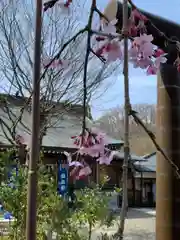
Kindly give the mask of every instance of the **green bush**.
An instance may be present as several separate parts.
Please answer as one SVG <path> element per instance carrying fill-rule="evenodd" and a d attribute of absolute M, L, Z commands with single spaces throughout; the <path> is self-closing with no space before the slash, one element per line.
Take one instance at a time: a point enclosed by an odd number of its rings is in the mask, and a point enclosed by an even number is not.
<path fill-rule="evenodd" d="M 109 195 L 101 192 L 101 187 L 95 186 L 92 188 L 87 188 L 80 190 L 76 193 L 77 199 L 74 208 L 69 208 L 68 205 L 67 199 L 64 199 L 57 194 L 57 181 L 53 176 L 45 171 L 42 164 L 37 171 L 38 178 L 37 195 L 37 240 L 41 240 L 45 239 L 45 232 L 52 232 L 56 233 L 56 239 L 67 240 L 76 240 L 91 239 L 92 231 L 93 227 L 97 224 L 104 224 L 108 226 L 113 221 L 108 219 L 108 207 Z M 6 154 L 0 157 L 1 175 L 0 198 L 3 203 L 5 209 L 11 213 L 15 220 L 11 224 L 10 228 L 9 239 L 16 240 L 25 240 L 26 222 L 27 196 L 27 190 L 28 169 L 19 164 L 18 165 L 18 175 L 14 174 L 9 181 L 7 173 L 13 160 L 9 162 L 9 154 Z M 88 233 L 84 234 L 79 230 L 88 227 Z M 14 187 L 8 185 L 10 184 L 14 183 Z"/>

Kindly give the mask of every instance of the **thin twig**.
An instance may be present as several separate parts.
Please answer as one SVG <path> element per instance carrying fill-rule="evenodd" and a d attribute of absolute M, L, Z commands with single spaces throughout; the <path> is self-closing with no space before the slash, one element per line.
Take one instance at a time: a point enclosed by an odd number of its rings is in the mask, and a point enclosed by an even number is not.
<path fill-rule="evenodd" d="M 77 32 L 77 33 L 64 44 L 63 45 L 59 52 L 57 53 L 45 67 L 45 69 L 43 73 L 40 78 L 40 80 L 44 78 L 48 69 L 56 59 L 59 59 L 62 53 L 65 49 L 71 42 L 75 41 L 78 36 L 82 34 L 88 30 L 88 26 L 86 26 L 86 27 Z"/>
<path fill-rule="evenodd" d="M 92 31 L 91 27 L 92 19 L 94 12 L 97 12 L 102 19 L 102 17 L 107 20 L 108 20 L 101 12 L 97 7 L 96 5 L 96 1 L 94 0 L 92 5 L 93 7 L 91 10 L 89 20 L 87 26 L 82 29 L 79 31 L 63 45 L 59 52 L 57 53 L 45 67 L 45 69 L 41 76 L 39 80 L 40 81 L 44 78 L 48 70 L 51 65 L 56 59 L 60 58 L 60 56 L 65 49 L 71 42 L 75 41 L 77 37 L 87 31 L 88 31 L 88 35 L 90 35 L 94 34 Z M 32 91 L 30 95 L 26 100 L 23 106 L 20 110 L 20 114 L 14 122 L 13 126 L 10 128 L 15 129 L 17 125 L 22 119 L 22 117 L 26 107 L 27 106 L 30 104 L 32 96 L 33 96 L 34 92 Z M 88 54 L 87 54 L 89 57 L 90 49 L 88 49 Z M 57 1 L 49 1 L 54 3 Z M 51 7 L 52 7 L 55 5 L 53 4 Z M 97 56 L 93 51 L 92 52 Z M 37 85 L 39 83 L 38 81 Z M 46 2 L 45 4 L 47 4 Z M 109 37 L 111 37 L 110 35 Z M 103 60 L 102 58 L 101 60 Z M 97 32 L 96 33 L 97 35 Z M 87 76 L 86 77 L 87 79 Z"/>
<path fill-rule="evenodd" d="M 52 59 L 46 66 L 44 71 L 41 76 L 38 82 L 37 81 L 37 85 L 39 82 L 40 81 L 44 78 L 49 68 L 54 61 L 59 58 L 62 53 L 69 44 L 73 41 L 75 41 L 78 36 L 86 31 L 87 31 L 87 27 L 86 27 L 82 29 L 78 32 L 64 44 L 60 50 Z M 13 126 L 11 128 L 13 129 L 22 119 L 22 117 L 26 107 L 30 104 L 32 96 L 33 96 L 34 92 L 33 90 L 30 95 L 26 100 L 23 106 L 20 110 L 20 114 L 16 119 L 14 122 Z"/>
<path fill-rule="evenodd" d="M 129 111 L 129 115 L 131 115 L 136 123 L 142 127 L 149 137 L 153 143 L 157 150 L 158 151 L 163 155 L 163 156 L 169 163 L 173 168 L 174 169 L 176 174 L 179 180 L 180 178 L 180 170 L 176 164 L 170 159 L 164 151 L 159 145 L 156 140 L 156 138 L 154 134 L 147 128 L 141 119 L 137 116 L 137 112 L 133 110 L 130 107 Z"/>

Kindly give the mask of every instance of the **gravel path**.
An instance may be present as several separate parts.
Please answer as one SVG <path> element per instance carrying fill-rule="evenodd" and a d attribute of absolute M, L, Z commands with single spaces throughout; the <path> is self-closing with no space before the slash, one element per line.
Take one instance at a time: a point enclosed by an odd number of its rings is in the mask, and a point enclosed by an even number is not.
<path fill-rule="evenodd" d="M 130 209 L 125 224 L 125 235 L 124 240 L 155 240 L 155 216 L 141 211 L 140 210 Z M 114 234 L 118 227 L 114 226 L 112 228 L 108 229 L 108 230 L 103 228 L 101 229 L 96 229 L 93 234 L 93 240 L 96 240 L 98 235 L 100 235 L 101 232 L 107 232 L 108 234 L 109 235 Z"/>

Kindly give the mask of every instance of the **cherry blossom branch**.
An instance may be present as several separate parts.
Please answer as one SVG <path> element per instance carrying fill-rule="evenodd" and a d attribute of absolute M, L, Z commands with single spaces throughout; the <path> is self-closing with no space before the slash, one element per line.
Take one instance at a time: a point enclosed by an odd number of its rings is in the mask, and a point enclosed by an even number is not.
<path fill-rule="evenodd" d="M 151 26 L 158 32 L 160 36 L 164 37 L 164 39 L 168 42 L 173 44 L 177 44 L 179 42 L 174 40 L 173 40 L 169 38 L 159 29 L 154 25 L 150 19 L 148 19 L 148 24 L 149 22 Z M 141 12 L 138 7 L 134 4 L 132 0 L 128 0 L 129 4 L 131 5 L 132 9 L 135 9 L 139 11 L 140 12 Z"/>
<path fill-rule="evenodd" d="M 129 115 L 132 116 L 135 122 L 142 127 L 149 137 L 153 143 L 157 150 L 158 151 L 163 155 L 163 156 L 169 163 L 173 168 L 175 170 L 176 176 L 177 176 L 179 180 L 180 178 L 180 170 L 176 164 L 170 159 L 164 151 L 159 145 L 157 142 L 155 135 L 147 128 L 143 122 L 138 116 L 136 111 L 132 110 L 130 106 L 129 107 Z"/>

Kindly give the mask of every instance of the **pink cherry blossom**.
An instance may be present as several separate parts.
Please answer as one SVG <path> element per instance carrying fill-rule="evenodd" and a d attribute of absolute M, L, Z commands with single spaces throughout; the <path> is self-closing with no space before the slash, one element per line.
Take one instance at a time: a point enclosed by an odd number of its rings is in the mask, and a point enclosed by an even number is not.
<path fill-rule="evenodd" d="M 78 180 L 83 178 L 86 177 L 92 173 L 92 171 L 90 167 L 88 166 L 84 166 L 86 167 L 81 168 L 76 178 Z"/>
<path fill-rule="evenodd" d="M 132 60 L 133 61 L 137 59 L 138 58 L 138 54 L 139 54 L 137 47 L 136 49 L 132 44 L 131 49 L 130 47 L 128 54 L 129 52 L 129 56 L 130 62 Z"/>
<path fill-rule="evenodd" d="M 105 58 L 107 62 L 113 62 L 117 60 L 122 60 L 123 58 L 123 54 L 121 49 L 121 45 L 119 41 L 114 39 L 115 40 L 109 41 L 107 41 L 100 46 L 95 52 L 96 52 L 96 55 L 100 56 Z"/>
<path fill-rule="evenodd" d="M 136 9 L 134 9 L 131 13 L 128 23 L 129 33 L 130 36 L 133 37 L 137 36 L 137 35 L 139 31 L 141 33 L 146 32 L 145 22 L 147 21 L 147 18 Z"/>
<path fill-rule="evenodd" d="M 110 42 L 106 44 L 106 45 L 103 49 L 103 54 L 102 54 L 105 58 L 107 61 L 108 62 L 112 62 L 118 60 L 122 60 L 123 56 L 123 55 L 119 41 L 115 40 L 114 40 Z"/>
<path fill-rule="evenodd" d="M 156 49 L 154 52 L 154 57 L 159 57 L 165 54 L 165 52 L 161 49 Z"/>
<path fill-rule="evenodd" d="M 99 42 L 98 46 L 97 46 L 95 51 L 97 55 L 105 58 L 107 62 L 110 62 L 115 61 L 122 58 L 122 53 L 118 39 L 116 39 L 110 40 L 107 35 L 107 37 L 103 36 L 98 36 L 97 38 L 96 36 L 96 41 Z M 115 36 L 119 36 L 118 32 L 117 34 L 115 25 L 117 22 L 116 18 L 115 20 L 112 21 L 108 23 L 103 22 L 101 26 L 102 27 L 102 31 L 103 33 Z"/>
<path fill-rule="evenodd" d="M 151 43 L 153 39 L 153 36 L 151 35 L 143 34 L 138 37 L 135 37 L 134 40 L 134 42 L 133 42 L 135 46 L 140 46 L 146 43 Z"/>
<path fill-rule="evenodd" d="M 154 45 L 152 44 L 153 36 L 151 35 L 143 34 L 141 35 L 139 36 L 141 37 L 135 37 L 133 43 L 133 47 L 137 50 L 138 54 L 142 56 L 143 58 L 147 58 L 152 56 L 153 55 Z"/>
<path fill-rule="evenodd" d="M 80 147 L 79 152 L 81 155 L 88 155 L 92 157 L 98 157 L 100 153 L 104 151 L 104 145 L 100 144 L 96 144 L 90 147 Z"/>
<path fill-rule="evenodd" d="M 133 63 L 133 67 L 135 68 L 139 68 L 138 67 L 142 69 L 146 69 L 151 63 L 152 65 L 152 60 L 149 58 L 142 59 L 144 58 L 142 58 L 138 59 L 139 58 L 130 61 Z"/>
<path fill-rule="evenodd" d="M 110 152 L 108 151 L 104 153 L 97 159 L 97 163 L 98 161 L 100 165 L 101 164 L 110 165 L 110 164 L 113 159 L 113 152 Z"/>
<path fill-rule="evenodd" d="M 165 63 L 167 61 L 167 57 L 166 59 L 163 55 L 161 55 L 155 59 L 153 63 L 151 63 L 147 69 L 147 75 L 156 75 L 161 63 Z"/>
<path fill-rule="evenodd" d="M 84 165 L 80 162 L 76 161 L 72 163 L 70 167 L 74 167 L 74 168 L 70 170 L 70 176 L 73 180 L 77 180 L 82 179 L 86 177 L 92 173 L 92 171 L 90 167 L 85 163 L 85 165 Z"/>
<path fill-rule="evenodd" d="M 70 178 L 75 179 L 76 179 L 77 175 L 78 177 L 79 172 L 82 167 L 80 166 L 74 166 L 73 168 L 69 170 L 70 174 L 69 173 Z"/>
<path fill-rule="evenodd" d="M 103 152 L 104 154 L 105 145 L 109 144 L 106 138 L 106 135 L 97 129 L 95 128 L 91 128 L 93 129 L 86 129 L 84 132 L 84 137 L 81 133 L 79 136 L 75 136 L 71 137 L 73 139 L 74 143 L 78 148 L 78 151 L 80 155 L 88 155 L 92 157 L 99 157 Z"/>
<path fill-rule="evenodd" d="M 78 161 L 73 161 L 69 163 L 69 166 L 82 167 L 83 167 L 83 164 Z"/>
<path fill-rule="evenodd" d="M 98 128 L 92 127 L 91 130 L 92 133 L 95 134 L 96 134 L 96 138 L 98 142 L 103 144 L 104 145 L 110 144 L 109 143 L 109 142 L 107 138 L 105 133 L 99 130 Z"/>
<path fill-rule="evenodd" d="M 156 66 L 152 65 L 150 65 L 147 69 L 147 73 L 146 71 L 147 75 L 156 75 L 157 73 L 158 68 Z"/>

